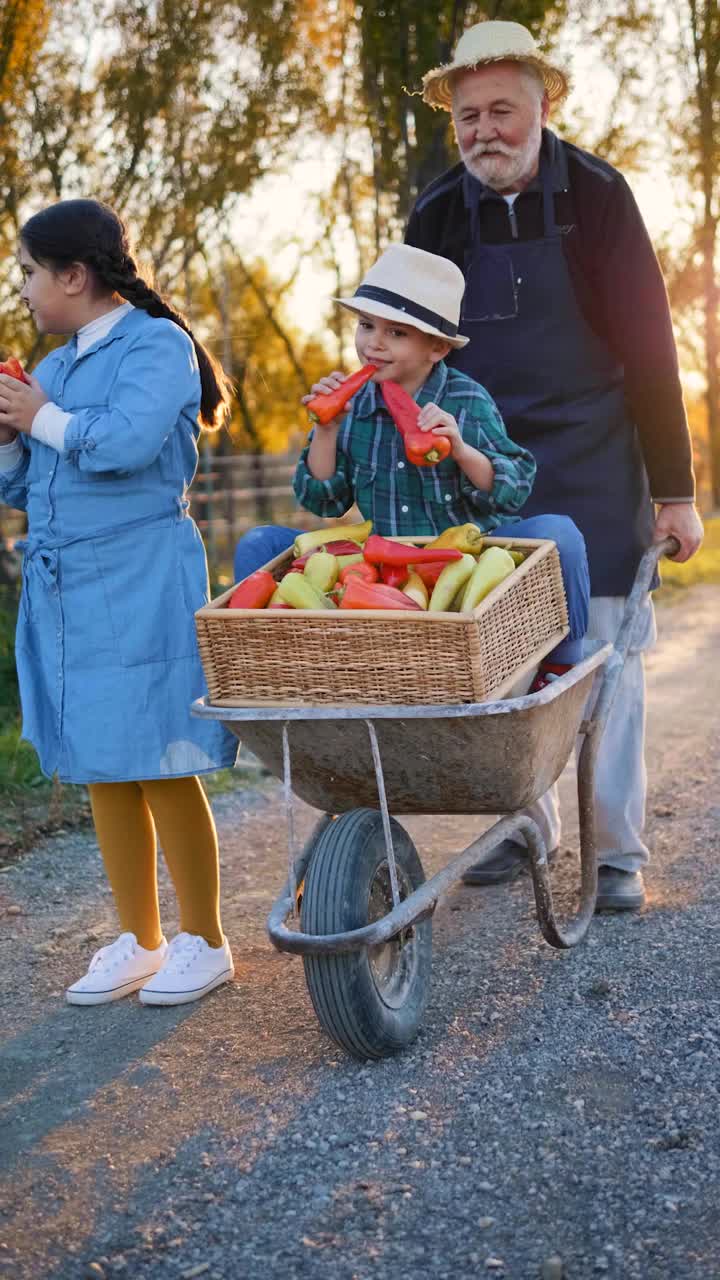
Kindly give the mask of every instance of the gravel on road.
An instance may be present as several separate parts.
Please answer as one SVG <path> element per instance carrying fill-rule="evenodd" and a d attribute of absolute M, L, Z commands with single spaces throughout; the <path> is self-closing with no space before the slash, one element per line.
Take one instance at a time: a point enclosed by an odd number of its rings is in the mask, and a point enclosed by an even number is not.
<path fill-rule="evenodd" d="M 236 981 L 194 1007 L 147 1009 L 133 998 L 100 1008 L 69 1008 L 62 995 L 91 953 L 116 933 L 112 904 L 90 832 L 66 833 L 48 840 L 0 874 L 3 1045 L 0 1060 L 0 1273 L 16 1280 L 195 1280 L 394 1280 L 398 1274 L 442 1280 L 490 1275 L 521 1280 L 716 1280 L 720 1273 L 720 1135 L 720 812 L 718 704 L 720 589 L 702 585 L 660 613 L 660 646 L 648 659 L 650 775 L 648 905 L 640 915 L 597 917 L 585 942 L 571 952 L 554 952 L 539 936 L 528 878 L 489 890 L 456 887 L 435 912 L 432 995 L 417 1042 L 400 1057 L 365 1066 L 347 1058 L 317 1027 L 298 959 L 274 952 L 265 936 L 264 920 L 285 876 L 286 834 L 281 786 L 270 778 L 213 799 L 222 847 L 224 920 L 236 959 Z M 476 818 L 403 818 L 430 873 L 488 824 Z M 578 876 L 571 768 L 561 782 L 568 822 L 552 880 L 569 907 Z M 163 874 L 167 932 L 175 926 L 171 893 Z M 298 826 L 308 833 L 318 815 L 300 804 Z"/>

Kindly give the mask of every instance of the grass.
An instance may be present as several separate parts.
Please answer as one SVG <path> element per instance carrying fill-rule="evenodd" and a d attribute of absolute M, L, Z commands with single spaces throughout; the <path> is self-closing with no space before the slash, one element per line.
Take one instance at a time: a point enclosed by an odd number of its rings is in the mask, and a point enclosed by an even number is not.
<path fill-rule="evenodd" d="M 83 787 L 63 786 L 56 780 L 49 780 L 41 773 L 34 749 L 21 739 L 19 725 L 14 723 L 0 731 L 0 794 L 2 798 L 2 809 L 0 813 L 0 865 L 30 847 L 38 837 L 66 827 L 79 826 L 89 821 L 90 814 L 86 791 Z"/>
<path fill-rule="evenodd" d="M 31 847 L 39 837 L 66 828 L 80 827 L 91 823 L 91 814 L 86 788 L 48 779 L 41 772 L 34 748 L 21 739 L 19 724 L 14 724 L 0 731 L 0 794 L 2 801 L 0 812 L 0 866 L 16 857 Z M 260 769 L 248 761 L 242 761 L 237 769 L 225 769 L 202 776 L 201 781 L 209 797 L 256 784 L 262 775 Z"/>

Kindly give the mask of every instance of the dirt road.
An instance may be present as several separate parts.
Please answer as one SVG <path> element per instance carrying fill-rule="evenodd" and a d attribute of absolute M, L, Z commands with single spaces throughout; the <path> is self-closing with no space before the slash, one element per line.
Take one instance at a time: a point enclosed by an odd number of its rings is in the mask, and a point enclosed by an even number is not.
<path fill-rule="evenodd" d="M 433 993 L 421 1036 L 399 1059 L 363 1067 L 347 1059 L 320 1033 L 305 990 L 301 962 L 272 951 L 263 922 L 284 875 L 286 844 L 280 788 L 270 780 L 215 801 L 222 845 L 225 925 L 236 955 L 237 982 L 198 1005 L 178 1010 L 144 1009 L 134 998 L 98 1009 L 69 1008 L 61 997 L 88 955 L 115 932 L 111 903 L 89 833 L 68 834 L 47 842 L 0 875 L 3 1054 L 0 1059 L 0 1274 L 19 1280 L 95 1278 L 385 1280 L 403 1274 L 439 1279 L 472 1276 L 589 1280 L 599 1275 L 647 1280 L 717 1280 L 720 1270 L 718 1106 L 720 1102 L 720 844 L 719 719 L 720 589 L 700 586 L 660 615 L 661 644 L 648 662 L 651 868 L 648 907 L 639 917 L 598 917 L 586 942 L 572 953 L 555 953 L 538 935 L 528 880 L 492 890 L 455 889 L 435 915 Z M 429 872 L 478 834 L 478 819 L 440 818 L 406 822 Z M 573 821 L 569 819 L 554 881 L 568 891 L 576 872 Z M 309 831 L 315 815 L 303 808 L 302 826 Z"/>

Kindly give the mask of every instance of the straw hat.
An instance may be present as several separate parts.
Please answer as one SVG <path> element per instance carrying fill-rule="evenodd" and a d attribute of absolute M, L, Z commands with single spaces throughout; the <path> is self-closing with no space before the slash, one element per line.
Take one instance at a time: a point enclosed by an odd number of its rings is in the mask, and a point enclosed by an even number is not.
<path fill-rule="evenodd" d="M 332 298 L 348 310 L 406 324 L 426 333 L 443 339 L 455 348 L 463 348 L 470 339 L 458 334 L 460 308 L 465 286 L 463 274 L 453 262 L 445 258 L 405 244 L 390 246 L 369 270 L 351 298 Z"/>
<path fill-rule="evenodd" d="M 550 103 L 560 102 L 569 90 L 568 78 L 563 71 L 547 62 L 538 49 L 532 34 L 522 25 L 515 22 L 489 20 L 475 24 L 464 33 L 457 45 L 453 61 L 430 71 L 423 76 L 423 100 L 433 107 L 451 111 L 451 77 L 454 72 L 473 69 L 496 62 L 513 61 L 534 67 L 541 74 Z"/>

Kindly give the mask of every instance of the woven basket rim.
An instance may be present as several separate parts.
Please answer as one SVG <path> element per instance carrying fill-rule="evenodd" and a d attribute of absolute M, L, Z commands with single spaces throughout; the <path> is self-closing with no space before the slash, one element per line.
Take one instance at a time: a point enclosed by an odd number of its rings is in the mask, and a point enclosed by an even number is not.
<path fill-rule="evenodd" d="M 557 546 L 552 539 L 494 538 L 490 536 L 484 537 L 483 550 L 492 545 L 521 549 L 532 547 L 532 552 L 522 564 L 480 602 L 472 612 L 435 611 L 431 613 L 427 610 L 346 610 L 318 609 L 270 610 L 266 608 L 254 609 L 228 609 L 225 603 L 244 579 L 241 579 L 195 612 L 195 618 L 222 618 L 227 621 L 252 619 L 261 617 L 265 620 L 274 619 L 279 626 L 290 619 L 296 622 L 308 619 L 321 618 L 332 625 L 349 619 L 377 621 L 379 613 L 388 620 L 399 619 L 423 622 L 463 625 L 471 623 L 487 609 L 487 601 L 494 603 L 505 583 L 517 584 L 518 580 L 533 568 L 541 554 Z M 261 568 L 271 571 L 287 562 L 291 555 L 292 547 L 265 563 Z M 401 536 L 391 540 L 421 546 L 433 541 L 432 537 Z"/>

